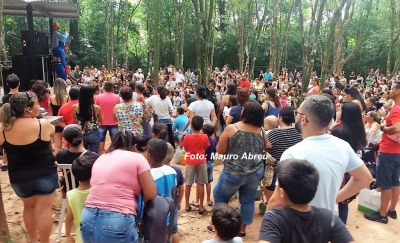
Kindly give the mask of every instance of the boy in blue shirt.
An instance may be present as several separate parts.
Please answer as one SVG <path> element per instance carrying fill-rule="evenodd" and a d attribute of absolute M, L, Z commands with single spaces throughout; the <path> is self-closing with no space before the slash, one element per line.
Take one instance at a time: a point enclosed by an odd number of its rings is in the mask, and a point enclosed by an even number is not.
<path fill-rule="evenodd" d="M 167 154 L 168 148 L 167 142 L 161 139 L 153 138 L 148 142 L 147 147 L 147 151 L 148 153 L 147 158 L 150 165 L 151 169 L 150 171 L 153 177 L 155 183 L 157 187 L 157 195 L 164 195 L 173 199 L 175 198 L 175 193 L 177 185 L 177 178 L 176 180 L 177 175 L 175 170 L 169 166 L 163 164 L 163 162 Z"/>
<path fill-rule="evenodd" d="M 188 122 L 189 119 L 188 118 L 184 113 L 184 109 L 181 107 L 177 107 L 177 111 L 178 115 L 174 120 L 172 128 L 174 141 L 178 142 L 179 141 L 179 137 Z"/>

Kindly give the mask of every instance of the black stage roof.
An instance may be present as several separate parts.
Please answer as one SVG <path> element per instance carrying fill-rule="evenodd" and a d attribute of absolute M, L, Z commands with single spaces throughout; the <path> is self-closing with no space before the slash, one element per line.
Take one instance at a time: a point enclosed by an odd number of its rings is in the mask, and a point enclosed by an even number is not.
<path fill-rule="evenodd" d="M 38 0 L 34 1 L 24 0 L 26 1 L 20 0 L 3 0 L 3 16 L 27 16 L 27 5 L 30 4 L 33 10 L 33 17 L 61 18 L 75 19 L 79 18 L 79 11 L 77 5 L 68 1 L 42 1 Z"/>

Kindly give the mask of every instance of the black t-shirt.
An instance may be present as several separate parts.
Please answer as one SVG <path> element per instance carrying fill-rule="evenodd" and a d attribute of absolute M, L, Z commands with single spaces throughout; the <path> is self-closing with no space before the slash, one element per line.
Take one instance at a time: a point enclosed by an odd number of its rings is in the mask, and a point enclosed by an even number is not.
<path fill-rule="evenodd" d="M 63 149 L 58 152 L 55 157 L 58 164 L 72 164 L 74 160 L 81 156 L 82 152 L 77 152 L 75 153 L 71 152 L 67 149 Z M 72 188 L 71 175 L 69 174 L 73 172 L 71 170 L 67 175 L 70 182 L 70 188 Z M 76 188 L 79 184 L 79 182 L 76 178 L 75 180 Z M 92 153 L 94 152 L 86 151 L 85 155 L 86 154 Z M 65 192 L 67 191 L 65 190 L 64 190 Z"/>
<path fill-rule="evenodd" d="M 9 93 L 5 95 L 2 97 L 2 103 L 4 104 L 9 103 L 9 100 L 13 94 L 9 94 Z"/>
<path fill-rule="evenodd" d="M 312 207 L 310 212 L 300 212 L 288 207 L 278 207 L 266 212 L 263 218 L 260 230 L 259 240 L 274 243 L 325 243 L 329 242 L 336 243 L 346 243 L 354 241 L 353 237 L 350 234 L 341 220 L 328 209 Z"/>

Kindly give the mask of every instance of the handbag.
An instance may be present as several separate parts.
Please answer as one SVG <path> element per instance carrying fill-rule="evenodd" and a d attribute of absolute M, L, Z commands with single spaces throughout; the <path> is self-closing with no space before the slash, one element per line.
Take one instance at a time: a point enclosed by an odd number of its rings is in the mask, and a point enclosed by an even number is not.
<path fill-rule="evenodd" d="M 267 152 L 267 145 L 265 141 L 266 141 L 266 132 L 264 128 L 261 128 L 263 136 L 264 142 L 264 153 L 265 153 L 263 158 L 264 168 L 264 175 L 262 179 L 262 182 L 263 186 L 270 186 L 273 180 L 274 172 L 274 164 L 276 160 L 276 159 L 273 158 L 272 155 Z"/>

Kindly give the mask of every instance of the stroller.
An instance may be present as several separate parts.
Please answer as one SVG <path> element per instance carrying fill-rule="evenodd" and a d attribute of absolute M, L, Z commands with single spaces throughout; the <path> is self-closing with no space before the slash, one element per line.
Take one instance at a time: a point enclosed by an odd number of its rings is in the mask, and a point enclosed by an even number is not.
<path fill-rule="evenodd" d="M 374 179 L 375 177 L 376 179 L 376 168 L 377 156 L 379 149 L 379 143 L 375 143 L 375 144 L 370 143 L 365 149 L 361 151 L 361 158 L 364 162 Z M 370 189 L 372 190 L 378 188 L 376 187 L 376 183 L 374 180 L 370 185 Z"/>

